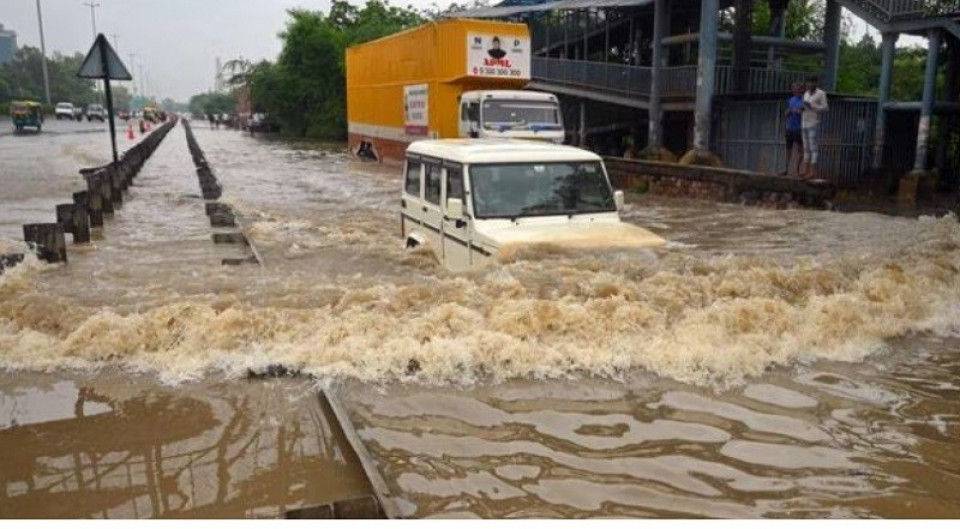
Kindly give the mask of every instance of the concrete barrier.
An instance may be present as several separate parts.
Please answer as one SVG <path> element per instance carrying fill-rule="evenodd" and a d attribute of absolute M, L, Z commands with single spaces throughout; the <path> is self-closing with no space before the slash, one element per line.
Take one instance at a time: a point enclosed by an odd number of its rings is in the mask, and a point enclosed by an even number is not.
<path fill-rule="evenodd" d="M 27 224 L 23 225 L 24 240 L 35 248 L 39 258 L 51 263 L 63 262 L 67 262 L 67 257 L 65 240 L 63 228 L 59 223 L 39 223 L 37 224 Z"/>
<path fill-rule="evenodd" d="M 686 197 L 780 208 L 787 207 L 828 208 L 836 190 L 829 183 L 813 183 L 792 178 L 740 170 L 611 157 L 605 157 L 605 163 L 613 186 L 626 190 L 640 190 L 662 195 Z"/>

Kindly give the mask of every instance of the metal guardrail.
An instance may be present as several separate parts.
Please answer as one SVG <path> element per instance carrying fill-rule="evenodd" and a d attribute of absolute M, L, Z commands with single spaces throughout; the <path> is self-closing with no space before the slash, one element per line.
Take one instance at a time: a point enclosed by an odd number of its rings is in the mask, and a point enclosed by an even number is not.
<path fill-rule="evenodd" d="M 887 22 L 942 16 L 960 15 L 960 2 L 932 2 L 928 0 L 851 0 L 859 5 L 882 21 Z"/>
<path fill-rule="evenodd" d="M 793 82 L 802 82 L 812 73 L 800 71 L 756 68 L 751 68 L 746 93 L 772 93 L 789 91 Z M 730 94 L 735 93 L 735 70 L 730 66 L 718 66 L 716 74 L 716 86 L 718 94 Z"/>
<path fill-rule="evenodd" d="M 534 79 L 630 95 L 650 96 L 651 67 L 633 66 L 598 62 L 540 57 L 534 57 L 532 61 L 532 73 Z M 748 93 L 768 93 L 789 91 L 792 82 L 802 81 L 810 73 L 798 71 L 751 68 L 748 89 Z M 661 89 L 663 97 L 692 97 L 696 95 L 697 77 L 697 65 L 666 67 L 661 69 Z M 728 66 L 721 66 L 717 68 L 716 91 L 718 95 L 733 93 L 733 69 Z"/>
<path fill-rule="evenodd" d="M 598 62 L 538 57 L 532 59 L 532 70 L 533 78 L 543 80 L 632 95 L 648 96 L 650 92 L 651 78 L 651 68 Z"/>

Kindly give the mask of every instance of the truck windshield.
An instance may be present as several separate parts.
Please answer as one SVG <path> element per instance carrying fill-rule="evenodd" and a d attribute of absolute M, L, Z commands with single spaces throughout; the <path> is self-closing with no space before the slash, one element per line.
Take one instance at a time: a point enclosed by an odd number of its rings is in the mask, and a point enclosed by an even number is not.
<path fill-rule="evenodd" d="M 537 128 L 547 130 L 558 130 L 562 128 L 559 118 L 559 112 L 556 103 L 546 102 L 515 100 L 486 100 L 483 104 L 483 125 L 486 130 L 530 129 Z"/>
<path fill-rule="evenodd" d="M 616 211 L 612 194 L 600 162 L 561 162 L 557 163 L 529 163 L 478 165 L 470 166 L 471 190 L 476 218 L 512 218 L 528 216 L 563 215 Z"/>

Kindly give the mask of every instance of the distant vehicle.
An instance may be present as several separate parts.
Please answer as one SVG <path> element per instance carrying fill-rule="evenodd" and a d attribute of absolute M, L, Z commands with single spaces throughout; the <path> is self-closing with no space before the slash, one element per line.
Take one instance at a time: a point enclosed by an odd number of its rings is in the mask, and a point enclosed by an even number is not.
<path fill-rule="evenodd" d="M 57 120 L 66 119 L 72 120 L 75 119 L 75 111 L 74 107 L 72 103 L 65 102 L 61 102 L 56 105 L 55 110 L 55 117 Z"/>
<path fill-rule="evenodd" d="M 156 123 L 158 119 L 158 112 L 156 108 L 152 107 L 144 107 L 142 114 L 143 119 L 152 123 Z"/>
<path fill-rule="evenodd" d="M 86 116 L 88 121 L 92 121 L 95 119 L 99 120 L 100 122 L 104 122 L 106 118 L 106 113 L 102 105 L 96 104 L 91 104 L 87 106 L 86 112 Z"/>
<path fill-rule="evenodd" d="M 117 117 L 121 120 L 129 120 L 131 117 L 131 112 L 128 110 L 122 110 L 117 113 Z"/>
<path fill-rule="evenodd" d="M 422 246 L 429 249 L 445 267 L 453 271 L 464 271 L 484 266 L 520 247 L 541 244 L 584 249 L 644 248 L 665 245 L 665 240 L 646 229 L 621 221 L 619 214 L 624 204 L 623 192 L 612 190 L 602 159 L 594 153 L 579 148 L 525 140 L 495 139 L 417 140 L 406 149 L 404 180 L 401 191 L 401 229 L 407 249 Z"/>
<path fill-rule="evenodd" d="M 258 113 L 253 115 L 249 123 L 248 128 L 250 132 L 278 132 L 280 129 L 279 124 L 268 115 L 262 113 Z"/>
<path fill-rule="evenodd" d="M 43 109 L 40 103 L 32 101 L 16 101 L 11 104 L 11 113 L 14 126 L 16 131 L 21 131 L 26 127 L 36 128 L 37 133 L 41 131 L 44 119 L 43 114 Z"/>

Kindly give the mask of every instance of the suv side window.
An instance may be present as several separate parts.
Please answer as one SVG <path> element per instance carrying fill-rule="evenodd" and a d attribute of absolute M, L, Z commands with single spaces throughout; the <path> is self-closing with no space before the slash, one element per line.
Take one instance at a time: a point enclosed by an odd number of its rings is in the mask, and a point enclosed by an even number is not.
<path fill-rule="evenodd" d="M 462 200 L 464 199 L 464 193 L 463 172 L 462 167 L 453 167 L 447 166 L 446 199 L 448 200 L 454 198 Z"/>
<path fill-rule="evenodd" d="M 436 205 L 440 205 L 441 187 L 442 179 L 441 172 L 441 168 L 439 164 L 427 163 L 425 166 L 425 190 L 424 197 L 426 201 Z"/>
<path fill-rule="evenodd" d="M 418 197 L 420 197 L 421 176 L 421 162 L 407 159 L 405 183 L 405 193 Z"/>

